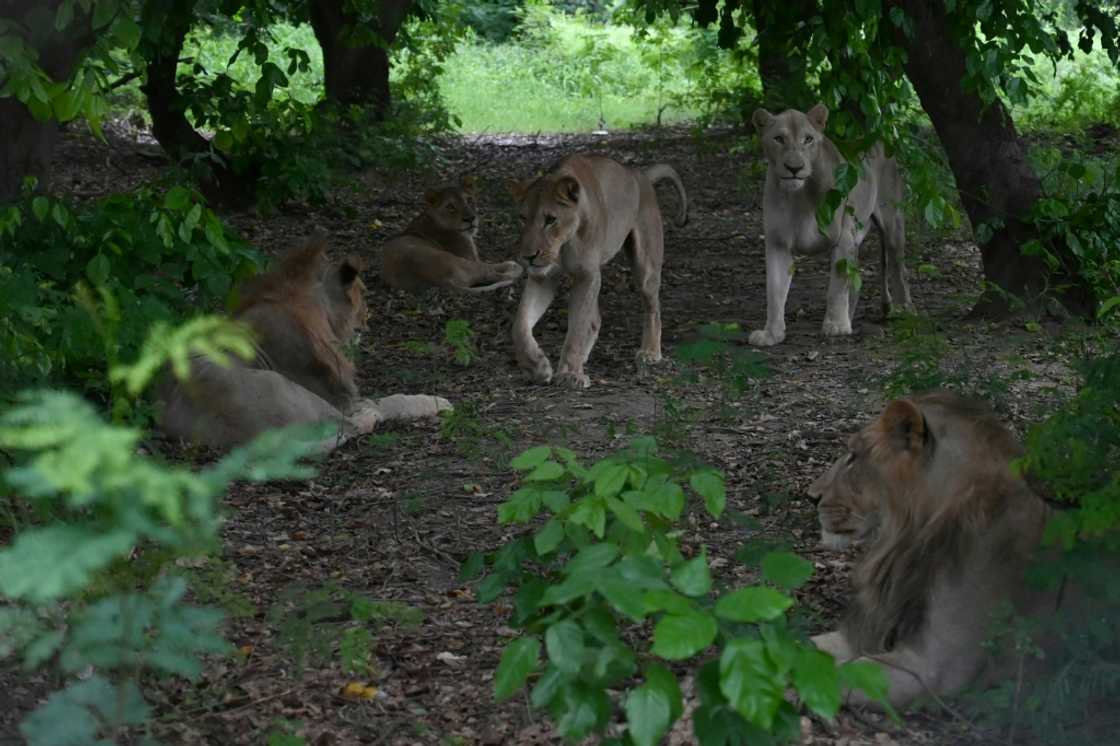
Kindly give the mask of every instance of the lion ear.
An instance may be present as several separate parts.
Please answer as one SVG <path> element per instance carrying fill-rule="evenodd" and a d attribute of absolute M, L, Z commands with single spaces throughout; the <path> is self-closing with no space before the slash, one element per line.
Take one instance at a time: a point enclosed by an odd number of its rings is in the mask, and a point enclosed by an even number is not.
<path fill-rule="evenodd" d="M 557 199 L 561 202 L 574 205 L 578 203 L 581 189 L 579 182 L 574 178 L 569 176 L 561 178 L 556 184 L 555 189 Z"/>
<path fill-rule="evenodd" d="M 761 132 L 770 124 L 774 117 L 770 112 L 762 108 L 757 108 L 752 115 L 752 122 L 756 128 Z"/>
<path fill-rule="evenodd" d="M 829 111 L 823 103 L 818 103 L 805 114 L 815 128 L 822 132 L 825 130 L 829 114 Z"/>
<path fill-rule="evenodd" d="M 365 262 L 362 258 L 355 255 L 347 255 L 341 262 L 338 268 L 338 276 L 340 283 L 343 288 L 348 288 L 357 280 L 361 273 L 365 268 Z"/>
<path fill-rule="evenodd" d="M 894 449 L 914 453 L 920 452 L 924 447 L 928 434 L 928 428 L 924 417 L 919 408 L 910 399 L 900 399 L 890 402 L 878 420 L 880 430 Z"/>
<path fill-rule="evenodd" d="M 507 179 L 507 189 L 515 201 L 519 203 L 523 201 L 533 181 L 532 179 L 521 180 L 513 179 Z"/>

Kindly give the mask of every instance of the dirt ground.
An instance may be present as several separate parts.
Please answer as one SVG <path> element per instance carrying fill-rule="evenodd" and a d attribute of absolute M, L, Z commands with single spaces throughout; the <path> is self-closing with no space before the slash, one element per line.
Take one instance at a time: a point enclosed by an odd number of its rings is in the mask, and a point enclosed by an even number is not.
<path fill-rule="evenodd" d="M 817 632 L 833 625 L 843 609 L 850 556 L 818 549 L 815 512 L 805 488 L 841 450 L 845 437 L 884 405 L 882 379 L 897 362 L 897 346 L 879 317 L 877 239 L 864 246 L 864 285 L 853 336 L 839 340 L 821 337 L 827 264 L 822 260 L 800 262 L 788 302 L 788 341 L 763 353 L 770 372 L 741 396 L 726 398 L 718 380 L 689 381 L 672 353 L 707 321 L 739 322 L 745 331 L 762 325 L 765 310 L 761 200 L 762 168 L 747 136 L 731 131 L 694 135 L 677 130 L 601 137 L 487 137 L 449 142 L 438 173 L 363 173 L 346 178 L 326 206 L 292 205 L 266 220 L 251 211 L 227 216 L 244 237 L 267 252 L 277 252 L 318 226 L 329 234 L 334 250 L 375 256 L 378 246 L 417 212 L 423 186 L 468 170 L 480 179 L 480 250 L 488 260 L 506 259 L 514 249 L 518 224 L 505 179 L 533 175 L 564 154 L 587 149 L 633 164 L 672 163 L 688 188 L 691 221 L 681 229 L 667 223 L 662 295 L 666 363 L 648 372 L 634 367 L 642 314 L 622 257 L 603 274 L 601 335 L 587 366 L 593 387 L 581 392 L 529 383 L 512 361 L 509 330 L 518 294 L 405 296 L 390 293 L 372 272 L 367 278 L 372 317 L 357 354 L 364 394 L 435 393 L 459 407 L 453 428 L 434 421 L 392 427 L 331 454 L 310 483 L 237 486 L 229 493 L 222 555 L 196 568 L 200 602 L 223 602 L 232 613 L 227 636 L 240 652 L 209 663 L 201 682 L 155 682 L 145 691 L 159 713 L 154 735 L 166 743 L 244 744 L 283 743 L 275 734 L 298 734 L 312 744 L 539 744 L 559 742 L 544 715 L 530 711 L 524 698 L 495 705 L 491 680 L 502 647 L 515 632 L 505 625 L 509 604 L 479 605 L 471 586 L 458 580 L 459 564 L 472 552 L 493 550 L 518 530 L 497 524 L 496 508 L 518 485 L 508 460 L 525 447 L 545 443 L 565 445 L 589 462 L 624 445 L 634 433 L 665 432 L 727 475 L 728 515 L 718 521 L 692 516 L 682 541 L 688 550 L 706 548 L 721 584 L 749 583 L 753 570 L 735 558 L 748 542 L 784 543 L 815 563 L 815 576 L 798 594 Z M 908 252 L 914 301 L 951 343 L 951 366 L 1000 385 L 999 410 L 1020 429 L 1073 380 L 1057 328 L 962 321 L 979 288 L 979 253 L 960 236 L 936 235 L 911 227 Z M 344 673 L 337 654 L 296 664 L 281 642 L 278 622 L 300 616 L 284 599 L 291 588 L 327 586 L 409 606 L 423 616 L 418 624 L 387 622 L 376 628 L 371 673 Z M 832 723 L 803 719 L 804 744 L 989 743 L 996 735 L 942 710 L 912 714 L 901 727 L 867 712 L 844 712 Z M 86 198 L 151 178 L 159 166 L 120 140 L 110 148 L 73 135 L 57 156 L 61 187 Z M 42 680 L 7 670 L 0 679 L 15 706 L 0 709 L 0 741 L 15 738 L 15 725 L 42 690 Z M 464 318 L 476 334 L 477 357 L 467 366 L 457 365 L 443 340 L 445 323 Z M 554 363 L 564 336 L 566 298 L 563 294 L 538 326 L 538 339 Z M 347 697 L 343 687 L 355 681 L 372 686 L 372 699 Z M 676 196 L 666 184 L 659 192 L 664 215 L 676 214 Z M 693 408 L 689 418 L 672 417 L 674 402 Z M 753 518 L 748 529 L 732 513 Z M 692 742 L 685 730 L 673 742 Z"/>

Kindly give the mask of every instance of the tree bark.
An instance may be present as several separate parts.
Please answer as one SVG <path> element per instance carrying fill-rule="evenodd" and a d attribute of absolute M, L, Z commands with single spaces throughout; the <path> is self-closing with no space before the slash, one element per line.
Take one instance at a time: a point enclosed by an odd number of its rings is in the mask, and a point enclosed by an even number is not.
<path fill-rule="evenodd" d="M 39 191 L 49 188 L 50 159 L 59 138 L 59 123 L 52 119 L 38 121 L 24 104 L 14 98 L 0 99 L 0 204 L 18 199 L 25 178 L 31 176 L 37 179 Z M 32 34 L 30 40 L 39 55 L 38 64 L 54 80 L 63 80 L 69 77 L 83 49 L 91 41 L 87 22 L 79 16 L 62 32 L 54 29 L 53 18 L 60 1 L 45 3 L 36 0 L 0 0 L 0 17 L 16 21 L 22 25 L 49 26 L 50 32 L 42 37 Z M 42 16 L 36 24 L 31 18 L 32 13 Z M 0 88 L 6 80 L 0 77 Z"/>
<path fill-rule="evenodd" d="M 142 12 L 142 26 L 146 29 L 159 29 L 158 39 L 144 47 L 146 80 L 142 87 L 151 117 L 153 135 L 167 155 L 175 162 L 189 166 L 204 194 L 211 202 L 234 206 L 245 205 L 253 199 L 258 169 L 251 166 L 238 173 L 213 152 L 211 143 L 194 129 L 186 115 L 187 104 L 177 88 L 177 70 L 186 36 L 193 24 L 196 0 L 147 0 Z"/>
<path fill-rule="evenodd" d="M 758 68 L 763 90 L 763 106 L 776 112 L 789 108 L 806 110 L 816 103 L 813 92 L 807 84 L 804 55 L 799 53 L 798 40 L 807 36 L 807 32 L 799 27 L 800 23 L 809 19 L 817 12 L 816 0 L 784 0 L 780 4 L 763 0 L 754 0 L 752 9 L 758 40 Z"/>
<path fill-rule="evenodd" d="M 346 10 L 344 0 L 312 0 L 309 4 L 311 25 L 323 52 L 326 100 L 337 104 L 370 104 L 379 117 L 386 116 L 391 104 L 389 83 L 390 65 L 388 53 L 412 5 L 413 0 L 383 0 L 378 4 L 377 20 L 372 28 L 362 28 L 377 35 L 383 44 L 354 45 L 349 37 L 353 29 L 361 27 L 363 21 Z"/>
<path fill-rule="evenodd" d="M 1075 266 L 1067 246 L 1049 246 L 1064 266 L 1052 274 L 1041 257 L 1023 255 L 1020 247 L 1040 236 L 1026 218 L 1042 194 L 1041 182 L 1027 158 L 1027 150 L 1009 114 L 999 99 L 986 106 L 978 95 L 961 87 L 966 75 L 966 56 L 954 41 L 943 3 L 920 0 L 887 0 L 882 27 L 892 29 L 894 42 L 907 51 L 905 70 L 946 151 L 961 200 L 974 229 L 984 223 L 997 226 L 990 239 L 980 245 L 985 279 L 997 288 L 985 290 L 970 316 L 1005 317 L 1016 310 L 1008 295 L 1035 307 L 1047 290 L 1066 283 L 1071 287 L 1059 299 L 1070 311 L 1082 315 L 1093 312 L 1092 293 L 1070 268 Z M 888 20 L 887 14 L 893 5 L 902 9 L 911 19 L 915 33 L 912 39 Z"/>

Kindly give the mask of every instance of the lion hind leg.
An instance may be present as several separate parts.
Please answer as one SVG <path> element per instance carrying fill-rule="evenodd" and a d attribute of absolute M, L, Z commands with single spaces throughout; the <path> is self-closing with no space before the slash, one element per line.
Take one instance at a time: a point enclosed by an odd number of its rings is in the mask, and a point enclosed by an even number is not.
<path fill-rule="evenodd" d="M 630 236 L 631 264 L 635 285 L 641 297 L 644 311 L 644 319 L 641 343 L 637 358 L 638 364 L 652 364 L 662 361 L 661 338 L 662 326 L 659 294 L 664 251 L 662 227 L 659 215 L 654 212 L 655 208 L 649 208 L 639 219 L 639 224 Z"/>
<path fill-rule="evenodd" d="M 509 261 L 496 264 L 480 263 L 474 275 L 471 279 L 469 285 L 459 288 L 468 292 L 480 293 L 487 292 L 509 286 L 519 280 L 524 271 L 521 265 L 513 261 Z"/>
<path fill-rule="evenodd" d="M 882 303 L 884 316 L 889 316 L 896 306 L 908 311 L 913 311 L 914 307 L 908 282 L 905 264 L 905 219 L 904 212 L 897 203 L 888 200 L 879 204 L 872 216 L 879 229 L 882 246 L 881 260 L 882 288 Z"/>

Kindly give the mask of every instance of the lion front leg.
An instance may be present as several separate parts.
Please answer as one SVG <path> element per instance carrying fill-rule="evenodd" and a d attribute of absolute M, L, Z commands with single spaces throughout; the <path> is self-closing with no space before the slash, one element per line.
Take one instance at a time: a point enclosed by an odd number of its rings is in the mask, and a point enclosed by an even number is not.
<path fill-rule="evenodd" d="M 601 319 L 598 304 L 598 296 L 601 285 L 601 275 L 597 269 L 577 281 L 572 288 L 567 333 L 561 354 L 560 366 L 556 378 L 558 383 L 574 388 L 584 389 L 590 387 L 590 379 L 584 372 L 584 366 L 597 339 L 601 324 Z"/>
<path fill-rule="evenodd" d="M 832 253 L 825 319 L 822 324 L 822 333 L 827 336 L 851 335 L 853 318 L 855 302 L 859 298 L 851 283 L 850 273 L 856 265 L 856 253 L 852 246 L 851 237 L 845 233 Z"/>
<path fill-rule="evenodd" d="M 513 349 L 519 366 L 528 372 L 533 380 L 538 383 L 549 383 L 552 379 L 552 367 L 547 357 L 540 348 L 533 335 L 534 327 L 551 304 L 555 296 L 558 278 L 551 276 L 540 278 L 530 276 L 525 285 L 513 327 L 512 334 Z"/>
<path fill-rule="evenodd" d="M 774 247 L 768 241 L 766 251 L 767 318 L 765 328 L 751 332 L 749 339 L 750 344 L 756 346 L 771 346 L 781 343 L 785 338 L 785 306 L 792 278 L 793 256 L 790 247 Z"/>

